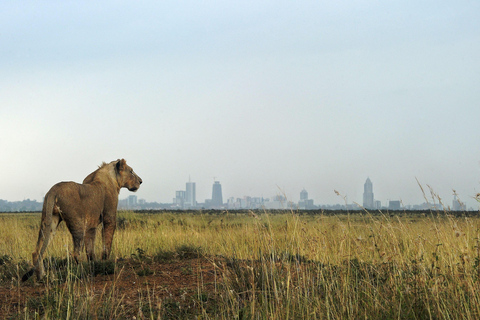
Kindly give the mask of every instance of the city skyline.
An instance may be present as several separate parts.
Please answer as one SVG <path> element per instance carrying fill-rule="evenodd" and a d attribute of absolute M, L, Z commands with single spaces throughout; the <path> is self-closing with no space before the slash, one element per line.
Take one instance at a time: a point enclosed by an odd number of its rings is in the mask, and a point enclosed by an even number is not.
<path fill-rule="evenodd" d="M 313 210 L 317 209 L 336 210 L 384 210 L 448 210 L 453 211 L 478 210 L 478 208 L 468 207 L 460 200 L 454 191 L 452 203 L 434 194 L 434 198 L 428 199 L 420 204 L 409 204 L 399 200 L 387 200 L 386 204 L 374 198 L 372 182 L 368 176 L 364 184 L 363 205 L 354 201 L 348 203 L 347 196 L 343 197 L 344 203 L 330 204 L 321 203 L 315 204 L 313 199 L 310 199 L 308 191 L 304 188 L 299 192 L 299 202 L 294 202 L 284 194 L 270 197 L 258 197 L 247 195 L 240 197 L 231 196 L 223 202 L 222 187 L 220 181 L 213 181 L 211 198 L 199 203 L 195 199 L 196 183 L 189 180 L 186 184 L 186 190 L 175 190 L 175 197 L 171 203 L 148 202 L 134 194 L 129 195 L 125 198 L 119 198 L 118 209 L 136 209 L 151 210 L 160 209 L 183 210 L 216 209 L 224 210 L 251 209 L 276 209 Z M 0 211 L 40 211 L 43 203 L 28 199 L 12 202 L 0 198 Z M 333 191 L 341 197 L 338 191 Z"/>
<path fill-rule="evenodd" d="M 228 193 L 224 198 L 221 182 L 214 179 L 212 186 L 202 185 L 207 189 L 211 190 L 210 197 L 205 197 L 201 200 L 197 201 L 197 183 L 192 181 L 189 175 L 189 180 L 185 184 L 185 190 L 177 190 L 173 192 L 175 196 L 172 201 L 163 201 L 159 198 L 144 199 L 139 192 L 135 195 L 121 191 L 119 197 L 127 207 L 135 207 L 137 202 L 148 203 L 172 204 L 178 208 L 191 209 L 204 207 L 219 208 L 230 203 L 237 203 L 229 209 L 240 208 L 237 202 L 244 202 L 251 198 L 257 204 L 270 201 L 265 208 L 270 205 L 272 209 L 282 207 L 286 203 L 294 204 L 296 208 L 305 209 L 319 207 L 331 207 L 347 205 L 360 208 L 371 209 L 392 208 L 390 209 L 406 208 L 410 209 L 415 207 L 419 209 L 426 203 L 438 203 L 438 197 L 444 206 L 453 210 L 480 210 L 480 203 L 475 194 L 466 197 L 472 201 L 465 201 L 465 196 L 454 191 L 449 195 L 443 195 L 436 192 L 434 188 L 428 185 L 423 185 L 416 180 L 416 186 L 422 195 L 421 201 L 413 202 L 405 201 L 401 196 L 397 197 L 389 196 L 379 200 L 374 195 L 373 183 L 368 176 L 363 185 L 362 201 L 337 190 L 332 188 L 332 193 L 336 194 L 337 202 L 329 202 L 316 198 L 309 197 L 309 193 L 304 186 L 297 192 L 287 193 L 277 187 L 277 192 L 254 194 L 236 194 Z M 13 200 L 13 202 L 38 201 L 24 196 L 23 200 Z M 10 201 L 10 199 L 4 199 L 0 197 L 0 201 Z M 277 200 L 283 204 L 273 204 Z M 382 194 L 388 194 L 384 189 Z"/>
<path fill-rule="evenodd" d="M 176 196 L 173 200 L 173 205 L 180 209 L 217 208 L 235 209 L 252 208 L 279 209 L 285 208 L 312 209 L 324 207 L 343 205 L 368 209 L 380 209 L 385 208 L 394 210 L 407 209 L 424 209 L 431 205 L 440 204 L 452 210 L 478 210 L 480 205 L 470 207 L 454 192 L 451 199 L 439 195 L 434 193 L 430 195 L 430 199 L 426 194 L 423 202 L 415 203 L 406 203 L 400 197 L 381 200 L 375 198 L 373 190 L 373 183 L 368 176 L 363 186 L 363 203 L 355 200 L 349 200 L 347 195 L 338 194 L 342 201 L 336 203 L 327 203 L 317 202 L 309 197 L 309 192 L 304 188 L 300 189 L 298 200 L 294 197 L 290 197 L 285 194 L 280 192 L 275 195 L 266 196 L 250 195 L 237 195 L 225 197 L 226 201 L 223 201 L 222 185 L 220 181 L 214 180 L 212 187 L 211 197 L 206 199 L 202 202 L 192 205 L 187 202 L 187 191 L 180 190 L 175 191 Z M 190 178 L 186 185 L 188 191 L 189 185 L 196 185 Z M 333 190 L 335 193 L 339 191 Z M 129 197 L 137 197 L 130 195 Z"/>

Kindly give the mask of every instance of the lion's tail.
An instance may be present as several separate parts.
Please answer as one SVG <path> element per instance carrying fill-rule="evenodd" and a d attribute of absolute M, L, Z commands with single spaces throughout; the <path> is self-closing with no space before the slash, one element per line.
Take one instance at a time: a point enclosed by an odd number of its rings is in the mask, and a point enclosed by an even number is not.
<path fill-rule="evenodd" d="M 42 224 L 40 228 L 39 236 L 39 240 L 37 244 L 36 250 L 34 254 L 36 254 L 38 259 L 35 259 L 34 255 L 34 265 L 36 267 L 35 263 L 37 260 L 42 261 L 43 256 L 45 252 L 49 241 L 51 237 L 52 229 L 53 212 L 56 201 L 56 192 L 49 192 L 46 196 L 44 202 L 42 216 Z"/>
<path fill-rule="evenodd" d="M 43 210 L 42 214 L 44 215 L 43 219 L 42 219 L 44 223 L 44 226 L 42 226 L 42 230 L 44 227 L 50 227 L 52 223 L 53 216 L 53 212 L 56 200 L 56 192 L 49 192 L 46 196 L 44 201 Z M 47 228 L 49 233 L 51 230 L 51 228 Z M 47 238 L 47 234 L 45 234 L 44 237 Z"/>
<path fill-rule="evenodd" d="M 43 265 L 43 256 L 51 236 L 52 228 L 53 212 L 56 200 L 56 194 L 49 192 L 46 196 L 44 201 L 42 213 L 42 220 L 39 233 L 39 238 L 37 244 L 36 251 L 32 254 L 33 260 L 33 266 L 28 272 L 24 274 L 22 278 L 22 282 L 26 281 L 33 275 L 35 270 L 40 267 L 37 264 L 42 263 Z"/>

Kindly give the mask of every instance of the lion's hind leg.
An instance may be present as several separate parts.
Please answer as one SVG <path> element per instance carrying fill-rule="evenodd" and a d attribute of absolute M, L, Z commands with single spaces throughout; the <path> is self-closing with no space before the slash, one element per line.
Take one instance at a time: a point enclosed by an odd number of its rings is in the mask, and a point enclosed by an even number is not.
<path fill-rule="evenodd" d="M 91 228 L 86 232 L 85 237 L 85 247 L 87 258 L 88 260 L 93 261 L 95 258 L 94 248 L 95 244 L 96 233 L 97 231 L 96 227 L 92 228 Z"/>
<path fill-rule="evenodd" d="M 76 263 L 79 263 L 80 259 L 80 256 L 85 244 L 85 233 L 86 233 L 84 229 L 77 229 L 71 226 L 70 227 L 69 229 L 72 236 L 73 244 L 73 257 Z"/>

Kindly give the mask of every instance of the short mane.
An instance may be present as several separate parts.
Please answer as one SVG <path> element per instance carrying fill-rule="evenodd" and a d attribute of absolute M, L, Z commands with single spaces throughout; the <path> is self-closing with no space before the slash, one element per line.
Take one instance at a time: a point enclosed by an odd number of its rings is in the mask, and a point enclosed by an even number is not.
<path fill-rule="evenodd" d="M 91 183 L 92 182 L 96 180 L 97 176 L 98 173 L 106 171 L 104 170 L 106 169 L 108 173 L 111 169 L 112 171 L 114 167 L 114 165 L 113 165 L 115 161 L 113 161 L 109 163 L 103 162 L 102 163 L 98 168 L 98 169 L 91 173 L 83 180 L 83 184 Z M 111 166 L 110 167 L 110 168 L 107 167 Z"/>
<path fill-rule="evenodd" d="M 102 163 L 98 168 L 97 170 L 102 168 L 108 165 L 110 163 L 103 162 Z"/>

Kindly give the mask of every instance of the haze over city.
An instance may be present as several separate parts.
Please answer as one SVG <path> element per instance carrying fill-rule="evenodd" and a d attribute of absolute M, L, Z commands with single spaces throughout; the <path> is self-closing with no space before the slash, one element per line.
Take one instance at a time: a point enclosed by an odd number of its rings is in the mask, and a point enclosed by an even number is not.
<path fill-rule="evenodd" d="M 223 198 L 252 196 L 268 198 L 281 193 L 296 203 L 304 187 L 316 204 L 343 203 L 335 190 L 350 201 L 362 202 L 364 181 L 369 177 L 374 185 L 375 198 L 385 203 L 389 198 L 416 205 L 425 201 L 417 180 L 427 189 L 428 184 L 450 205 L 454 189 L 467 207 L 479 208 L 474 196 L 480 192 L 480 136 L 477 129 L 480 116 L 480 3 L 471 1 L 403 1 L 385 2 L 353 1 L 312 1 L 290 2 L 266 1 L 220 2 L 170 1 L 114 2 L 14 1 L 6 0 L 0 12 L 0 164 L 3 170 L 0 198 L 10 200 L 35 199 L 40 201 L 52 185 L 60 181 L 81 181 L 104 161 L 125 158 L 144 181 L 136 196 L 148 201 L 171 202 L 176 190 L 184 189 L 189 177 L 196 182 L 198 201 L 211 198 L 213 180 L 222 182 Z M 123 189 L 119 198 L 126 198 L 130 193 Z"/>

